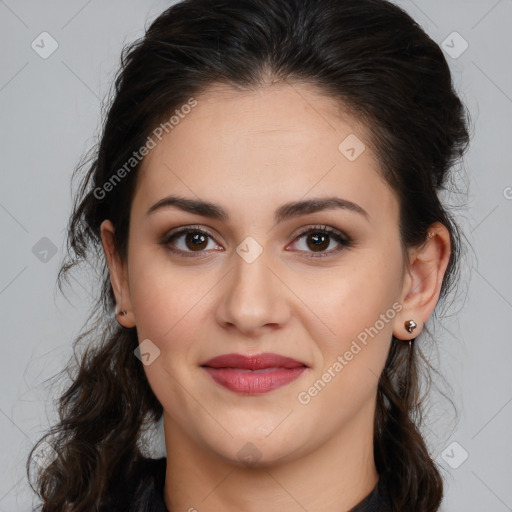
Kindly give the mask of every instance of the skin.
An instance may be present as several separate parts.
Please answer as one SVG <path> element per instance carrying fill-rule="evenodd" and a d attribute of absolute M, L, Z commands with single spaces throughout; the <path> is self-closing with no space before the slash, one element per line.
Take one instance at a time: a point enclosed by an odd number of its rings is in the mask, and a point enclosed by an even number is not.
<path fill-rule="evenodd" d="M 431 226 L 433 237 L 404 256 L 399 238 L 397 197 L 379 175 L 379 163 L 365 127 L 346 114 L 332 100 L 307 84 L 277 83 L 245 93 L 226 86 L 214 86 L 198 98 L 198 104 L 144 159 L 131 210 L 127 261 L 121 261 L 113 241 L 114 226 L 108 219 L 102 223 L 101 234 L 118 308 L 128 312 L 118 320 L 127 327 L 136 326 L 140 343 L 147 338 L 161 351 L 151 364 L 143 366 L 150 384 L 163 407 L 167 463 L 164 498 L 169 511 L 302 511 L 349 510 L 371 492 L 378 480 L 373 455 L 373 424 L 378 381 L 392 342 L 392 335 L 403 341 L 418 336 L 437 303 L 450 252 L 449 232 L 441 223 Z M 199 365 L 211 357 L 232 352 L 248 354 L 274 352 L 305 362 L 310 368 L 295 381 L 263 395 L 245 396 L 218 386 Z M 364 329 L 374 325 L 391 308 L 395 313 L 368 342 L 306 405 L 296 397 L 319 379 Z M 286 202 L 335 196 L 350 200 L 365 209 L 369 218 L 349 210 L 329 209 L 275 223 L 274 210 Z M 229 221 L 214 219 L 168 207 L 147 215 L 148 208 L 169 194 L 214 202 L 229 212 Z M 183 236 L 173 240 L 174 247 L 193 255 L 188 257 L 170 253 L 161 242 L 172 229 L 194 224 L 213 233 L 199 250 Z M 334 238 L 316 251 L 310 235 L 297 237 L 299 230 L 319 225 L 334 227 L 353 240 L 353 247 L 342 247 Z M 351 132 L 367 145 L 356 160 L 350 162 L 337 148 Z M 235 250 L 248 235 L 257 241 L 263 251 L 252 263 L 245 261 Z M 237 454 L 244 445 L 260 460 L 248 465 Z M 403 323 L 412 318 L 419 325 L 412 335 L 407 332 Z M 339 248 L 326 257 L 307 258 Z"/>

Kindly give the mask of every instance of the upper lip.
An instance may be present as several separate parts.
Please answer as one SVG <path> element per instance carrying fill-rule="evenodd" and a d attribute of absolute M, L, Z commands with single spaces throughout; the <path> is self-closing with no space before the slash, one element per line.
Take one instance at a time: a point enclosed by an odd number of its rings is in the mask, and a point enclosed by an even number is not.
<path fill-rule="evenodd" d="M 273 353 L 264 353 L 248 355 L 233 353 L 217 356 L 202 363 L 200 366 L 206 366 L 214 368 L 235 368 L 255 370 L 269 368 L 291 368 L 307 366 L 305 363 L 285 356 Z"/>

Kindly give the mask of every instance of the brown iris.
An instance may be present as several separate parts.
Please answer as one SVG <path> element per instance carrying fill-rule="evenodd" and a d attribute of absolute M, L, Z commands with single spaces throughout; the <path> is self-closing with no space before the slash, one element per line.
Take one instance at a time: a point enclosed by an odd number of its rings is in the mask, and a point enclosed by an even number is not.
<path fill-rule="evenodd" d="M 329 235 L 320 233 L 315 233 L 311 235 L 310 234 L 307 238 L 308 242 L 308 247 L 315 250 L 320 249 L 318 250 L 326 249 L 329 245 Z M 313 245 L 309 245 L 309 240 L 314 240 Z"/>
<path fill-rule="evenodd" d="M 199 233 L 187 233 L 185 236 L 185 243 L 188 248 L 194 251 L 197 250 L 201 250 L 206 247 L 208 243 L 208 239 L 207 235 Z M 190 246 L 189 244 L 190 241 Z"/>

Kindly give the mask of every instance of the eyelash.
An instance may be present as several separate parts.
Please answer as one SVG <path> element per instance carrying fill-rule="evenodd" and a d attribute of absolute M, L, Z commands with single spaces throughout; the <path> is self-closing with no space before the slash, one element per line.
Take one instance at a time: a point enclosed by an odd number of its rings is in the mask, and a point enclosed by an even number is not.
<path fill-rule="evenodd" d="M 313 233 L 320 233 L 328 235 L 334 240 L 340 244 L 338 248 L 316 253 L 308 253 L 305 251 L 298 252 L 306 252 L 305 258 L 317 258 L 328 257 L 338 253 L 345 248 L 353 247 L 353 241 L 341 232 L 328 226 L 322 225 L 318 225 L 306 229 L 298 233 L 294 241 L 295 242 L 307 235 Z M 165 248 L 173 253 L 186 257 L 202 257 L 202 253 L 207 251 L 197 251 L 184 251 L 170 247 L 170 242 L 174 239 L 186 234 L 191 233 L 195 234 L 199 233 L 214 239 L 213 235 L 209 232 L 197 226 L 190 226 L 167 234 L 164 238 L 161 243 Z"/>

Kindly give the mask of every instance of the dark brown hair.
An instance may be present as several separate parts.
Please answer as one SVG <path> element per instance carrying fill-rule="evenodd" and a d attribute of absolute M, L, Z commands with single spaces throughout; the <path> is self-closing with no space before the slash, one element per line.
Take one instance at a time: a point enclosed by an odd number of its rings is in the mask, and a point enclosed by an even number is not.
<path fill-rule="evenodd" d="M 114 225 L 116 246 L 123 260 L 126 256 L 129 216 L 139 163 L 111 187 L 104 186 L 147 140 L 154 129 L 180 107 L 215 84 L 227 84 L 247 91 L 274 81 L 309 83 L 336 101 L 369 129 L 371 145 L 380 160 L 382 175 L 396 193 L 400 208 L 400 230 L 403 249 L 424 244 L 429 226 L 440 221 L 450 232 L 452 251 L 440 294 L 444 299 L 458 278 L 461 232 L 437 194 L 447 185 L 450 170 L 468 145 L 468 113 L 455 92 L 447 63 L 440 48 L 405 11 L 385 0 L 186 0 L 167 9 L 151 25 L 143 38 L 124 48 L 99 142 L 91 156 L 77 167 L 75 177 L 84 169 L 68 228 L 68 254 L 59 272 L 59 288 L 73 268 L 88 262 L 98 270 L 99 294 L 89 319 L 90 325 L 74 342 L 75 358 L 71 383 L 59 400 L 60 421 L 36 445 L 47 439 L 59 456 L 37 475 L 37 494 L 43 499 L 42 512 L 102 510 L 108 503 L 114 475 L 132 482 L 142 460 L 141 435 L 162 417 L 163 409 L 149 385 L 141 364 L 133 353 L 138 344 L 136 328 L 119 327 L 112 313 L 115 305 L 100 236 L 100 223 L 108 217 Z M 443 481 L 419 431 L 422 408 L 420 389 L 422 371 L 428 375 L 429 365 L 418 346 L 409 353 L 407 343 L 393 343 L 379 382 L 374 433 L 374 457 L 379 475 L 389 474 L 389 490 L 395 512 L 430 512 L 437 511 L 443 495 Z M 75 355 L 79 342 L 85 344 L 84 354 Z M 140 474 L 138 492 L 144 489 L 144 474 Z M 30 475 L 30 457 L 26 469 Z"/>

